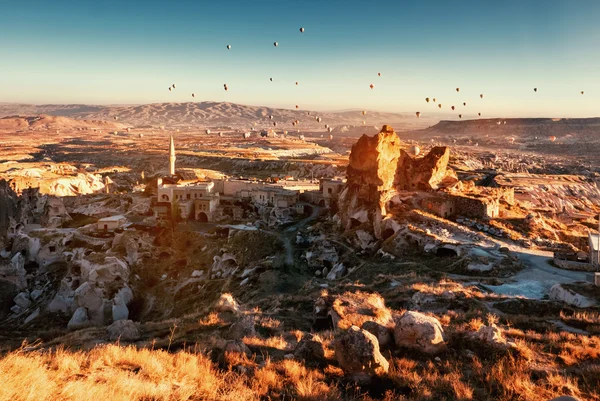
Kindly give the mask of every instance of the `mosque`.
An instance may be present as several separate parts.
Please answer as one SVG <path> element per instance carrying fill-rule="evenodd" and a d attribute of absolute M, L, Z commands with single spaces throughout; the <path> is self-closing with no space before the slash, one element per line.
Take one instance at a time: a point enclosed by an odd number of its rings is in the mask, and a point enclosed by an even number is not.
<path fill-rule="evenodd" d="M 215 213 L 219 204 L 219 195 L 215 190 L 214 182 L 210 181 L 199 181 L 197 176 L 190 171 L 184 171 L 176 172 L 175 167 L 176 155 L 173 137 L 171 135 L 169 146 L 169 175 L 158 179 L 157 186 L 157 199 L 153 206 L 153 209 L 156 217 L 169 217 L 174 205 L 178 208 L 181 219 L 187 220 L 192 219 L 203 222 L 215 221 Z"/>

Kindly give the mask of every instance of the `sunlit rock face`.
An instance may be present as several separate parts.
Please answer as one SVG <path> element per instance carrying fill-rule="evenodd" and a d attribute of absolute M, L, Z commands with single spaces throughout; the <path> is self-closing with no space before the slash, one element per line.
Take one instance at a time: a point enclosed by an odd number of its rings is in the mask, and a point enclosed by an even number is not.
<path fill-rule="evenodd" d="M 453 176 L 453 172 L 447 169 L 450 155 L 450 151 L 448 147 L 434 147 L 425 157 L 417 159 L 412 157 L 405 151 L 401 151 L 396 172 L 395 185 L 398 190 L 431 190 L 438 189 L 441 183 L 452 178 L 446 176 L 449 174 Z"/>
<path fill-rule="evenodd" d="M 385 204 L 395 193 L 394 184 L 396 168 L 400 154 L 400 140 L 392 128 L 385 124 L 380 133 L 371 137 L 363 135 L 352 148 L 347 169 L 347 187 L 340 195 L 341 215 L 342 224 L 347 228 L 358 223 L 363 223 L 369 220 L 376 223 L 381 222 L 382 216 L 386 214 Z"/>
<path fill-rule="evenodd" d="M 340 221 L 344 229 L 349 229 L 367 223 L 371 225 L 376 238 L 381 238 L 381 226 L 383 218 L 387 215 L 386 204 L 400 191 L 428 191 L 454 184 L 458 181 L 455 173 L 448 166 L 450 151 L 448 147 L 434 147 L 428 154 L 421 158 L 414 158 L 401 149 L 401 141 L 391 126 L 384 125 L 380 133 L 371 137 L 363 135 L 352 147 L 346 174 L 347 184 L 344 190 L 340 193 L 339 200 L 340 211 L 339 215 Z"/>

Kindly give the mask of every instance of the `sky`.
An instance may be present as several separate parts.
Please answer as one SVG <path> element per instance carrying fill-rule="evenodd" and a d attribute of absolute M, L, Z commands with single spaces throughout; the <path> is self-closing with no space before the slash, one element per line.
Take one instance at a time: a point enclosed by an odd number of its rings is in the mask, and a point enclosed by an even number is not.
<path fill-rule="evenodd" d="M 277 107 L 322 110 L 363 109 L 396 112 L 420 112 L 425 115 L 439 111 L 436 104 L 424 102 L 426 97 L 435 98 L 447 113 L 452 104 L 468 119 L 481 112 L 483 117 L 588 117 L 600 115 L 600 0 L 506 0 L 502 1 L 394 0 L 257 0 L 214 0 L 144 0 L 74 0 L 0 0 L 0 102 L 34 103 L 136 104 L 161 102 L 220 101 Z M 169 92 L 168 87 L 175 82 L 176 90 Z"/>

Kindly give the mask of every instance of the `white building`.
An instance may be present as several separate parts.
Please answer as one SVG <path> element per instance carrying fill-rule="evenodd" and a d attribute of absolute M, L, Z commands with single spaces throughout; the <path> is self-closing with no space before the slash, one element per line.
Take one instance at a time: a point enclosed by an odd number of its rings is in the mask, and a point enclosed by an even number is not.
<path fill-rule="evenodd" d="M 118 228 L 121 227 L 127 223 L 127 219 L 122 215 L 113 216 L 102 218 L 97 221 L 97 229 L 103 231 L 113 231 Z"/>
<path fill-rule="evenodd" d="M 590 232 L 588 236 L 590 255 L 589 259 L 591 264 L 594 266 L 600 267 L 599 260 L 599 251 L 600 247 L 599 243 L 600 239 L 600 235 L 599 234 L 595 234 Z"/>

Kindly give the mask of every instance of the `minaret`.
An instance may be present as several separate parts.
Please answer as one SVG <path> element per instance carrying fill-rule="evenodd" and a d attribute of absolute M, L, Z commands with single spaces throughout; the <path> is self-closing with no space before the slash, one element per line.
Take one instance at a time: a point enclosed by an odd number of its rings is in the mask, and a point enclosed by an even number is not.
<path fill-rule="evenodd" d="M 175 160 L 176 160 L 174 143 L 172 134 L 170 137 L 169 154 L 169 173 L 171 176 L 175 175 Z"/>

